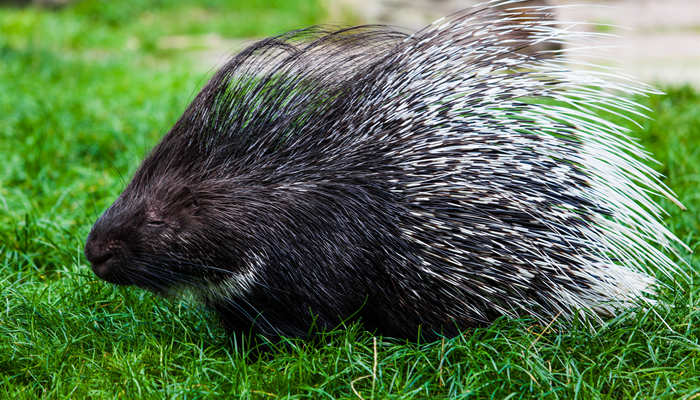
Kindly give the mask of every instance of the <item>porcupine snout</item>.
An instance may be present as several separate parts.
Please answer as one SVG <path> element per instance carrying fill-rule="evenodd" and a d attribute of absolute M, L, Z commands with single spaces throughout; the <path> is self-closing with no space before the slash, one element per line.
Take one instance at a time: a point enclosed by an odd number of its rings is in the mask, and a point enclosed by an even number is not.
<path fill-rule="evenodd" d="M 91 265 L 91 267 L 95 274 L 102 279 L 110 282 L 117 283 L 119 275 L 119 261 L 120 257 L 118 256 L 119 246 L 118 244 L 110 244 L 100 243 L 89 236 L 85 249 L 85 255 Z"/>
<path fill-rule="evenodd" d="M 97 221 L 90 232 L 87 238 L 84 253 L 87 259 L 90 263 L 93 271 L 98 277 L 106 281 L 122 285 L 132 283 L 128 276 L 126 269 L 129 259 L 130 251 L 124 239 L 130 235 L 127 228 L 118 224 L 116 230 L 113 225 L 115 218 L 111 218 L 112 210 L 108 210 Z"/>

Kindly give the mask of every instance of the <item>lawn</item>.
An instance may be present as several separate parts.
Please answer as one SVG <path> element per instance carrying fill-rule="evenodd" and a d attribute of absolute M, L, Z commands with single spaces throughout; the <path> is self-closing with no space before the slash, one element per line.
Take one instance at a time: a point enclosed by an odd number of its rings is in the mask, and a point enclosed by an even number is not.
<path fill-rule="evenodd" d="M 269 35 L 323 20 L 323 11 L 316 1 L 243 1 L 234 6 L 224 0 L 164 0 L 104 2 L 94 0 L 60 11 L 0 8 L 0 194 L 0 397 L 13 399 L 56 398 L 270 398 L 457 398 L 700 399 L 700 216 L 700 92 L 688 87 L 663 88 L 667 94 L 638 99 L 651 109 L 651 117 L 633 131 L 662 164 L 656 165 L 688 210 L 682 211 L 665 200 L 666 222 L 695 252 L 684 257 L 689 280 L 671 283 L 654 309 L 620 315 L 593 330 L 580 321 L 558 332 L 526 320 L 500 320 L 488 328 L 465 331 L 461 336 L 431 343 L 404 342 L 374 336 L 355 325 L 323 335 L 313 342 L 288 340 L 261 356 L 249 355 L 249 348 L 239 348 L 217 325 L 214 316 L 189 299 L 167 300 L 134 288 L 117 288 L 94 277 L 82 253 L 84 240 L 94 220 L 117 196 L 142 158 L 175 121 L 211 72 L 197 62 L 198 40 L 214 32 L 222 41 Z M 183 47 L 166 45 L 181 37 L 196 38 Z"/>

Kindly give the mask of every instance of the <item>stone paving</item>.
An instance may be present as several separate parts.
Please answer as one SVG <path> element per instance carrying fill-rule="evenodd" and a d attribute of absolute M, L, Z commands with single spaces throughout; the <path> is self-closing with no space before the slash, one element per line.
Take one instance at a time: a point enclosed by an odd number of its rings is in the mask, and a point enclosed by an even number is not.
<path fill-rule="evenodd" d="M 551 4 L 559 6 L 557 18 L 561 21 L 586 22 L 580 28 L 612 35 L 593 41 L 589 39 L 576 45 L 595 49 L 584 54 L 570 51 L 569 56 L 574 62 L 580 61 L 616 67 L 626 74 L 646 82 L 660 85 L 689 83 L 700 88 L 700 0 L 549 0 Z M 326 0 L 330 10 L 329 23 L 343 25 L 349 23 L 384 23 L 417 29 L 434 20 L 477 2 L 468 0 Z M 177 37 L 165 38 L 159 45 L 166 47 L 189 47 L 188 43 L 193 41 L 206 50 L 194 52 L 193 56 L 200 60 L 203 70 L 211 70 L 223 64 L 228 57 L 255 39 L 228 40 L 215 35 L 206 35 L 199 37 Z"/>
<path fill-rule="evenodd" d="M 584 29 L 609 33 L 615 36 L 577 44 L 581 46 L 596 47 L 595 56 L 584 55 L 578 52 L 571 53 L 572 61 L 585 61 L 614 66 L 628 74 L 645 81 L 666 84 L 690 83 L 700 87 L 700 0 L 550 0 L 551 4 L 559 6 L 558 19 L 562 21 L 572 21 L 589 23 Z M 331 18 L 348 14 L 352 15 L 361 22 L 372 23 L 380 22 L 416 29 L 437 18 L 468 6 L 477 1 L 455 0 L 328 0 L 332 11 Z"/>
<path fill-rule="evenodd" d="M 609 62 L 618 67 L 624 72 L 648 82 L 655 82 L 663 84 L 676 84 L 689 83 L 700 88 L 700 0 L 624 0 L 607 2 L 604 7 L 582 6 L 570 6 L 574 1 L 556 1 L 563 5 L 559 17 L 562 21 L 585 21 L 595 24 L 612 24 L 620 28 L 613 28 L 611 32 L 615 37 L 601 39 L 600 45 L 613 47 L 602 54 L 602 61 L 589 57 L 593 62 Z"/>

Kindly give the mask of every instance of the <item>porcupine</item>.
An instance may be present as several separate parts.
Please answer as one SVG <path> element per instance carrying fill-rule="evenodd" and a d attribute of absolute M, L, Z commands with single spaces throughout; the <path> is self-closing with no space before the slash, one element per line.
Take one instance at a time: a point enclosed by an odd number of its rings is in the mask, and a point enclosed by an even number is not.
<path fill-rule="evenodd" d="M 678 272 L 673 256 L 678 240 L 660 221 L 661 208 L 651 198 L 660 194 L 679 204 L 656 172 L 641 162 L 649 157 L 619 126 L 600 117 L 601 110 L 615 114 L 639 112 L 630 96 L 651 90 L 644 85 L 609 77 L 607 73 L 570 69 L 560 52 L 526 51 L 544 40 L 564 43 L 573 33 L 555 24 L 545 8 L 528 9 L 526 19 L 514 1 L 511 8 L 488 5 L 459 12 L 410 35 L 385 26 L 366 26 L 335 30 L 312 27 L 259 41 L 235 56 L 216 72 L 160 143 L 147 156 L 123 192 L 93 225 L 84 251 L 96 275 L 109 282 L 138 286 L 166 295 L 188 287 L 217 313 L 226 328 L 274 337 L 281 335 L 305 337 L 311 327 L 330 329 L 351 316 L 359 318 L 367 329 L 392 337 L 453 335 L 460 329 L 487 324 L 500 316 L 530 316 L 542 322 L 570 318 L 580 310 L 593 310 L 597 315 L 611 314 L 653 290 L 656 281 L 647 268 L 652 263 L 659 274 Z"/>

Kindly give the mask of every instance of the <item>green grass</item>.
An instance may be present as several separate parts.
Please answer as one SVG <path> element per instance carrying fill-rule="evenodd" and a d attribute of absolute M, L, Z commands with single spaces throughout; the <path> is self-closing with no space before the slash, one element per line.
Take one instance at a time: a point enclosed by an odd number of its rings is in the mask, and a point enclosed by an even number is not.
<path fill-rule="evenodd" d="M 195 39 L 214 34 L 216 38 L 257 37 L 272 35 L 321 22 L 326 13 L 320 0 L 118 0 L 82 0 L 56 14 L 35 8 L 1 11 L 0 29 L 5 43 L 18 47 L 39 46 L 63 53 L 77 53 L 92 59 L 108 55 L 130 53 L 149 53 L 154 57 L 168 56 L 168 43 L 184 35 Z M 185 46 L 199 48 L 202 40 L 191 40 Z"/>
<path fill-rule="evenodd" d="M 190 300 L 170 301 L 133 288 L 117 288 L 95 278 L 81 253 L 85 236 L 96 217 L 115 198 L 145 153 L 174 122 L 206 78 L 183 51 L 164 52 L 156 46 L 143 46 L 169 35 L 198 34 L 208 29 L 208 21 L 186 18 L 196 9 L 212 18 L 212 29 L 225 37 L 273 34 L 320 19 L 310 1 L 300 10 L 277 1 L 278 11 L 263 14 L 267 22 L 256 28 L 254 12 L 261 2 L 249 2 L 247 27 L 232 27 L 226 21 L 239 15 L 223 1 L 187 1 L 183 9 L 166 0 L 147 2 L 160 7 L 154 11 L 133 0 L 130 8 L 101 9 L 98 2 L 85 2 L 57 13 L 33 9 L 0 9 L 0 286 L 0 398 L 76 398 L 246 398 L 476 398 L 681 399 L 700 398 L 700 286 L 698 282 L 700 230 L 700 92 L 687 87 L 667 88 L 667 94 L 640 100 L 652 109 L 652 117 L 633 132 L 663 164 L 658 166 L 689 211 L 683 212 L 666 202 L 668 226 L 697 252 L 686 257 L 691 280 L 661 294 L 663 300 L 652 310 L 621 315 L 593 331 L 578 321 L 565 331 L 553 332 L 526 320 L 501 320 L 489 328 L 466 331 L 459 337 L 433 343 L 411 343 L 375 338 L 356 325 L 330 333 L 313 342 L 290 341 L 261 358 L 247 357 L 217 325 L 212 315 Z"/>

